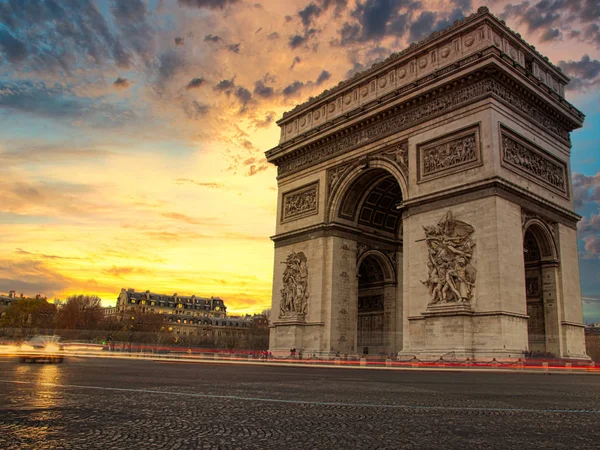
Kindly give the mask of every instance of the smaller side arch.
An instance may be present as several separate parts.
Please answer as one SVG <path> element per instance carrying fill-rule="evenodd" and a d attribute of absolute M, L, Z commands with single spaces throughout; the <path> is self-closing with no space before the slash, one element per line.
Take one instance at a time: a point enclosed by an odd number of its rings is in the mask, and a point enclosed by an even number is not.
<path fill-rule="evenodd" d="M 531 232 L 536 240 L 541 253 L 541 259 L 544 261 L 559 261 L 558 247 L 553 234 L 548 225 L 542 220 L 538 218 L 531 218 L 523 225 L 522 236 L 524 242 L 527 231 Z"/>
<path fill-rule="evenodd" d="M 384 282 L 387 283 L 393 282 L 396 283 L 396 275 L 395 270 L 391 262 L 387 256 L 382 252 L 378 250 L 374 249 L 370 249 L 361 254 L 357 260 L 357 268 L 360 268 L 364 260 L 369 257 L 373 257 L 380 265 L 383 270 L 384 278 Z"/>

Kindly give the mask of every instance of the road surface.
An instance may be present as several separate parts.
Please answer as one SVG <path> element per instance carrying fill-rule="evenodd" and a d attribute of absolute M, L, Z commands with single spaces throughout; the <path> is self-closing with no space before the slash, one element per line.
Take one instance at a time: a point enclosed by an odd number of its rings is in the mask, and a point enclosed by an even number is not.
<path fill-rule="evenodd" d="M 430 449 L 597 449 L 600 444 L 600 374 L 466 373 L 462 372 L 373 370 L 356 368 L 273 367 L 264 365 L 247 365 L 71 358 L 61 365 L 41 364 L 18 364 L 14 359 L 4 358 L 0 360 L 0 449 L 175 449 L 215 448 L 232 449 L 352 449 L 357 448 Z"/>

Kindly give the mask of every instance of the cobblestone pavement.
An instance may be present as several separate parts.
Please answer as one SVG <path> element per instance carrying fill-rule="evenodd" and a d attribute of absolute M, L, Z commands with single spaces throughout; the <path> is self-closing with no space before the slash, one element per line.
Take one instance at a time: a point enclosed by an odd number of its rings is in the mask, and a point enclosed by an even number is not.
<path fill-rule="evenodd" d="M 0 449 L 180 449 L 209 448 L 238 449 L 282 449 L 311 448 L 352 449 L 357 448 L 388 449 L 526 449 L 541 448 L 564 449 L 597 449 L 600 441 L 600 375 L 517 374 L 416 371 L 223 365 L 71 358 L 62 365 L 20 364 L 8 359 L 0 359 Z"/>

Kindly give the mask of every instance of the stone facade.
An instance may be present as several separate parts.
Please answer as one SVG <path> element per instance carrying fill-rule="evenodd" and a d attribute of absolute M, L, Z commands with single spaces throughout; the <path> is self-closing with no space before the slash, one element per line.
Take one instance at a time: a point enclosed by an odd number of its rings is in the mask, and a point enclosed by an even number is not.
<path fill-rule="evenodd" d="M 402 357 L 437 358 L 446 355 L 481 358 L 517 358 L 532 350 L 567 358 L 586 358 L 576 242 L 576 225 L 579 218 L 573 211 L 570 171 L 570 132 L 582 126 L 584 115 L 563 99 L 568 77 L 482 7 L 475 14 L 383 61 L 284 115 L 278 124 L 281 128 L 280 144 L 266 152 L 267 160 L 278 167 L 278 200 L 272 311 L 271 348 L 272 352 L 284 352 L 294 347 L 310 354 L 396 354 Z"/>

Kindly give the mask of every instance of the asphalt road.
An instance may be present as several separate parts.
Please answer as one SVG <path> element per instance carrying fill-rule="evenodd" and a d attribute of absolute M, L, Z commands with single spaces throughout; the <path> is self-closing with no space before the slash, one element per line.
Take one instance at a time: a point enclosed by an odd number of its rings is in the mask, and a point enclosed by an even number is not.
<path fill-rule="evenodd" d="M 39 364 L 18 364 L 13 360 L 0 358 L 0 449 L 183 449 L 206 448 L 273 449 L 319 448 L 346 449 L 362 448 L 425 449 L 598 449 L 600 445 L 600 374 L 550 374 L 480 373 L 291 367 L 181 363 L 72 358 L 61 365 Z"/>

